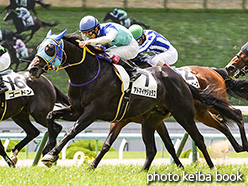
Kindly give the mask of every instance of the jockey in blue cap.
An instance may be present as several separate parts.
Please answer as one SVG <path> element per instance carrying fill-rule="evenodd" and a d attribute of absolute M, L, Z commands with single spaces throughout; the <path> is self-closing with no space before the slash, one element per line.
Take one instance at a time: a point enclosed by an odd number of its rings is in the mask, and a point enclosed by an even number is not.
<path fill-rule="evenodd" d="M 123 10 L 115 8 L 113 12 L 110 13 L 113 17 L 118 18 L 120 21 L 121 25 L 125 25 L 125 21 L 127 18 L 127 12 Z"/>
<path fill-rule="evenodd" d="M 139 48 L 137 43 L 128 29 L 121 25 L 116 23 L 108 23 L 100 24 L 96 18 L 92 16 L 86 16 L 81 19 L 79 26 L 83 38 L 87 38 L 86 40 L 80 41 L 79 45 L 82 49 L 85 45 L 109 44 L 113 46 L 105 51 L 110 57 L 115 64 L 119 64 L 123 66 L 129 73 L 131 81 L 133 81 L 139 77 L 140 73 L 137 72 L 136 68 L 131 66 L 126 60 L 133 59 L 138 53 Z"/>

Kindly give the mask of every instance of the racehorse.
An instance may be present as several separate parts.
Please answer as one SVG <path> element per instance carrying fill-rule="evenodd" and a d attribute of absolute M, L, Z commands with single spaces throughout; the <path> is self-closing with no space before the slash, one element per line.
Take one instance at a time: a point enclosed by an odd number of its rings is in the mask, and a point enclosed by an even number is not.
<path fill-rule="evenodd" d="M 33 17 L 34 23 L 34 25 L 28 26 L 24 26 L 22 19 L 17 17 L 17 13 L 13 11 L 9 11 L 6 15 L 3 20 L 5 21 L 12 20 L 13 20 L 16 30 L 16 34 L 19 34 L 23 32 L 31 30 L 31 32 L 32 33 L 25 35 L 30 37 L 25 41 L 26 43 L 30 40 L 31 40 L 35 32 L 37 32 L 41 27 L 50 26 L 48 27 L 53 27 L 59 24 L 58 23 L 56 20 L 54 23 L 49 23 L 42 21 L 36 17 Z"/>
<path fill-rule="evenodd" d="M 115 73 L 111 64 L 91 52 L 87 51 L 87 46 L 83 49 L 79 48 L 76 37 L 63 37 L 66 31 L 66 30 L 58 35 L 52 35 L 50 30 L 47 36 L 41 44 L 36 57 L 32 61 L 28 69 L 32 78 L 39 78 L 41 74 L 52 69 L 57 70 L 61 68 L 65 69 L 70 79 L 69 84 L 68 94 L 71 105 L 70 107 L 49 113 L 47 117 L 49 126 L 54 124 L 54 120 L 59 118 L 64 120 L 77 121 L 74 125 L 66 134 L 59 144 L 56 146 L 42 158 L 43 163 L 48 166 L 57 161 L 59 153 L 67 142 L 87 127 L 96 120 L 110 121 L 114 119 L 119 101 L 122 96 L 121 82 Z M 158 85 L 158 93 L 156 99 L 149 98 L 135 95 L 131 95 L 127 111 L 121 120 L 134 120 L 137 118 L 141 121 L 143 141 L 145 142 L 147 154 L 146 160 L 142 170 L 148 170 L 156 153 L 154 134 L 155 130 L 158 129 L 164 118 L 171 114 L 176 120 L 189 134 L 203 154 L 209 167 L 213 168 L 214 166 L 210 158 L 205 146 L 203 137 L 198 130 L 194 122 L 195 112 L 200 115 L 210 107 L 214 108 L 220 114 L 223 119 L 222 123 L 224 126 L 229 119 L 242 124 L 242 115 L 240 118 L 240 111 L 229 107 L 225 101 L 197 89 L 190 85 L 186 84 L 182 77 L 169 68 L 165 66 L 145 69 L 154 76 Z M 56 140 L 53 135 L 52 127 L 49 127 L 49 142 L 55 144 Z M 111 130 L 101 151 L 112 144 L 106 144 L 107 140 L 113 137 L 113 130 Z"/>
<path fill-rule="evenodd" d="M 9 166 L 14 166 L 17 159 L 17 155 L 20 150 L 24 147 L 32 140 L 40 134 L 39 130 L 32 124 L 29 117 L 32 116 L 36 122 L 47 128 L 48 128 L 46 117 L 48 113 L 52 110 L 56 102 L 60 103 L 67 106 L 69 105 L 68 99 L 66 95 L 65 95 L 43 75 L 40 79 L 31 79 L 28 72 L 21 71 L 17 73 L 25 79 L 26 83 L 34 92 L 34 96 L 23 96 L 12 99 L 6 101 L 6 109 L 5 113 L 1 119 L 1 121 L 10 118 L 26 132 L 27 136 L 22 140 L 11 150 L 11 154 L 9 158 L 4 150 L 2 143 L 0 143 L 0 154 L 5 160 Z M 18 78 L 14 78 L 9 83 L 15 84 L 17 86 L 27 86 L 22 84 L 18 79 Z M 62 128 L 60 125 L 56 124 L 54 126 L 54 135 L 57 136 Z"/>
<path fill-rule="evenodd" d="M 245 75 L 247 73 L 248 61 L 248 42 L 242 46 L 240 51 L 236 54 L 226 66 L 225 68 L 229 76 L 234 76 L 234 74 L 236 78 L 240 76 L 238 75 Z"/>
<path fill-rule="evenodd" d="M 226 92 L 232 96 L 248 100 L 248 96 L 247 92 L 242 91 L 245 87 L 247 91 L 248 85 L 248 80 L 246 83 L 242 80 L 234 80 L 229 77 L 225 73 L 222 69 L 213 69 L 208 67 L 190 66 L 185 66 L 180 68 L 182 68 L 187 70 L 196 76 L 200 86 L 200 89 L 207 89 L 214 95 L 219 98 L 227 100 Z M 215 118 L 214 118 L 212 114 L 216 114 L 215 111 L 209 110 L 213 113 L 205 113 L 201 115 L 196 115 L 195 119 L 210 127 L 217 129 L 225 135 L 233 146 L 236 152 L 242 152 L 247 146 L 247 141 L 244 126 L 244 124 L 238 124 L 242 140 L 243 148 L 240 146 L 232 135 L 228 127 Z M 109 149 L 111 144 L 113 143 L 123 127 L 132 121 L 130 120 L 125 120 L 115 123 L 111 123 L 112 136 L 107 139 L 106 143 L 109 146 L 103 146 L 103 150 L 101 150 L 95 159 L 91 167 L 96 168 L 102 158 Z M 163 131 L 169 133 L 162 122 L 157 129 L 158 134 L 163 138 L 168 139 L 168 133 L 167 136 L 163 135 Z M 139 67 L 145 68 L 149 67 L 148 63 L 140 62 L 142 63 L 136 62 Z M 169 149 L 173 147 L 167 139 L 167 144 L 166 148 L 171 151 L 173 150 Z M 135 122 L 141 123 L 138 119 Z"/>
<path fill-rule="evenodd" d="M 1 34 L 0 41 L 4 41 L 7 40 L 12 41 L 15 36 L 17 39 L 25 40 L 26 39 L 25 35 L 20 35 L 16 34 L 11 30 L 5 29 L 1 29 L 0 32 Z"/>
<path fill-rule="evenodd" d="M 5 40 L 4 41 L 2 44 L 3 47 L 7 49 L 9 54 L 11 58 L 11 67 L 15 72 L 19 71 L 23 71 L 23 70 L 27 69 L 28 66 L 31 61 L 34 57 L 36 53 L 36 51 L 32 48 L 28 48 L 28 58 L 18 58 L 16 54 L 16 50 L 13 46 L 15 45 L 15 41 L 13 40 L 7 40 L 9 39 Z M 20 66 L 22 67 L 18 68 L 20 64 L 24 64 L 26 65 L 22 65 Z"/>
<path fill-rule="evenodd" d="M 127 18 L 124 22 L 123 24 L 123 22 L 118 19 L 120 18 L 114 17 L 111 15 L 111 11 L 107 13 L 104 18 L 103 21 L 107 21 L 107 20 L 111 19 L 113 22 L 118 23 L 126 27 L 127 28 L 129 28 L 131 25 L 136 24 L 137 24 L 147 29 L 149 28 L 149 26 L 141 22 L 134 20 L 136 19 L 131 18 Z"/>
<path fill-rule="evenodd" d="M 7 10 L 13 9 L 13 10 L 17 8 L 18 7 L 24 7 L 28 9 L 28 10 L 32 10 L 35 15 L 37 14 L 37 13 L 34 8 L 35 8 L 35 4 L 37 3 L 41 5 L 42 7 L 46 9 L 50 7 L 51 6 L 50 4 L 46 4 L 41 1 L 43 0 L 10 0 L 10 4 L 7 6 L 2 10 L 1 10 L 0 14 L 4 12 L 5 10 L 9 11 Z"/>

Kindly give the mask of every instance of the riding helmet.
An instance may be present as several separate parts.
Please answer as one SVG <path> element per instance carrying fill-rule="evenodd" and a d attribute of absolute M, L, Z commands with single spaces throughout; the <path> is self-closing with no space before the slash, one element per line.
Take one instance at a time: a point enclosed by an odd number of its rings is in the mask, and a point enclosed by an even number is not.
<path fill-rule="evenodd" d="M 143 28 L 139 25 L 135 24 L 131 26 L 130 25 L 129 30 L 132 34 L 134 38 L 135 39 L 139 39 L 143 34 Z"/>
<path fill-rule="evenodd" d="M 118 9 L 116 7 L 113 11 L 113 14 L 116 15 L 117 15 L 118 11 Z"/>
<path fill-rule="evenodd" d="M 84 17 L 83 17 L 80 22 L 79 27 L 82 33 L 83 32 L 87 32 L 95 28 L 95 27 L 99 27 L 99 25 L 100 25 L 98 21 L 95 17 L 89 15 Z"/>

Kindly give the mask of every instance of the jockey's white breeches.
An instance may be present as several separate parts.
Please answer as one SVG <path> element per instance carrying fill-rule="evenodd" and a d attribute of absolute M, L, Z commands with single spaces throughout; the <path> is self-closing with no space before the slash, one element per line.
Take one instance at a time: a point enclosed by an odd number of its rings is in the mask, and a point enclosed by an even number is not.
<path fill-rule="evenodd" d="M 178 53 L 176 49 L 172 46 L 170 46 L 169 50 L 166 51 L 162 53 L 152 56 L 147 59 L 147 62 L 152 66 L 157 66 L 157 65 L 159 62 L 160 61 L 164 62 L 169 65 L 175 64 L 178 59 Z"/>
<path fill-rule="evenodd" d="M 114 55 L 118 56 L 123 59 L 126 60 L 132 59 L 136 57 L 138 53 L 139 49 L 139 48 L 138 44 L 134 38 L 133 38 L 129 44 L 124 46 L 118 46 L 120 47 L 114 46 L 106 50 L 106 53 L 112 57 Z"/>
<path fill-rule="evenodd" d="M 3 71 L 7 69 L 7 67 L 8 69 L 11 63 L 11 59 L 9 54 L 7 53 L 9 52 L 5 52 L 1 57 L 0 55 L 0 71 Z"/>

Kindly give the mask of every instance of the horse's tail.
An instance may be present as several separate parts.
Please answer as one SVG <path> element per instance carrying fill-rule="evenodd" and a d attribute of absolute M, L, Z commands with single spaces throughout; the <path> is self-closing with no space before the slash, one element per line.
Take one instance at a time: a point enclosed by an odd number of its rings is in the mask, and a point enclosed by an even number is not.
<path fill-rule="evenodd" d="M 70 105 L 69 101 L 68 96 L 63 93 L 54 85 L 53 85 L 55 89 L 56 93 L 56 103 L 60 103 L 64 106 L 66 107 Z"/>
<path fill-rule="evenodd" d="M 0 13 L 1 15 L 4 11 L 9 9 L 10 7 L 10 5 L 7 6 L 0 11 Z"/>
<path fill-rule="evenodd" d="M 221 75 L 225 82 L 226 88 L 227 93 L 231 96 L 236 98 L 244 100 L 248 100 L 248 80 L 246 79 L 233 79 L 229 76 L 225 70 L 226 69 L 214 69 L 215 71 Z"/>
<path fill-rule="evenodd" d="M 50 5 L 52 4 L 46 4 L 41 1 L 43 0 L 35 0 L 36 3 L 40 5 L 44 8 L 46 9 L 52 6 Z"/>
<path fill-rule="evenodd" d="M 221 116 L 223 119 L 222 123 L 228 124 L 230 120 L 238 123 L 239 124 L 241 124 L 243 120 L 241 111 L 240 110 L 230 106 L 226 101 L 217 97 L 216 97 L 210 93 L 209 92 L 207 89 L 203 90 L 198 89 L 193 86 L 188 84 L 194 99 L 199 101 L 204 105 L 210 108 L 212 108 L 216 110 Z"/>
<path fill-rule="evenodd" d="M 55 23 L 50 23 L 42 21 L 41 20 L 42 26 L 46 26 L 53 27 L 58 25 L 60 23 L 57 21 L 53 22 Z"/>

